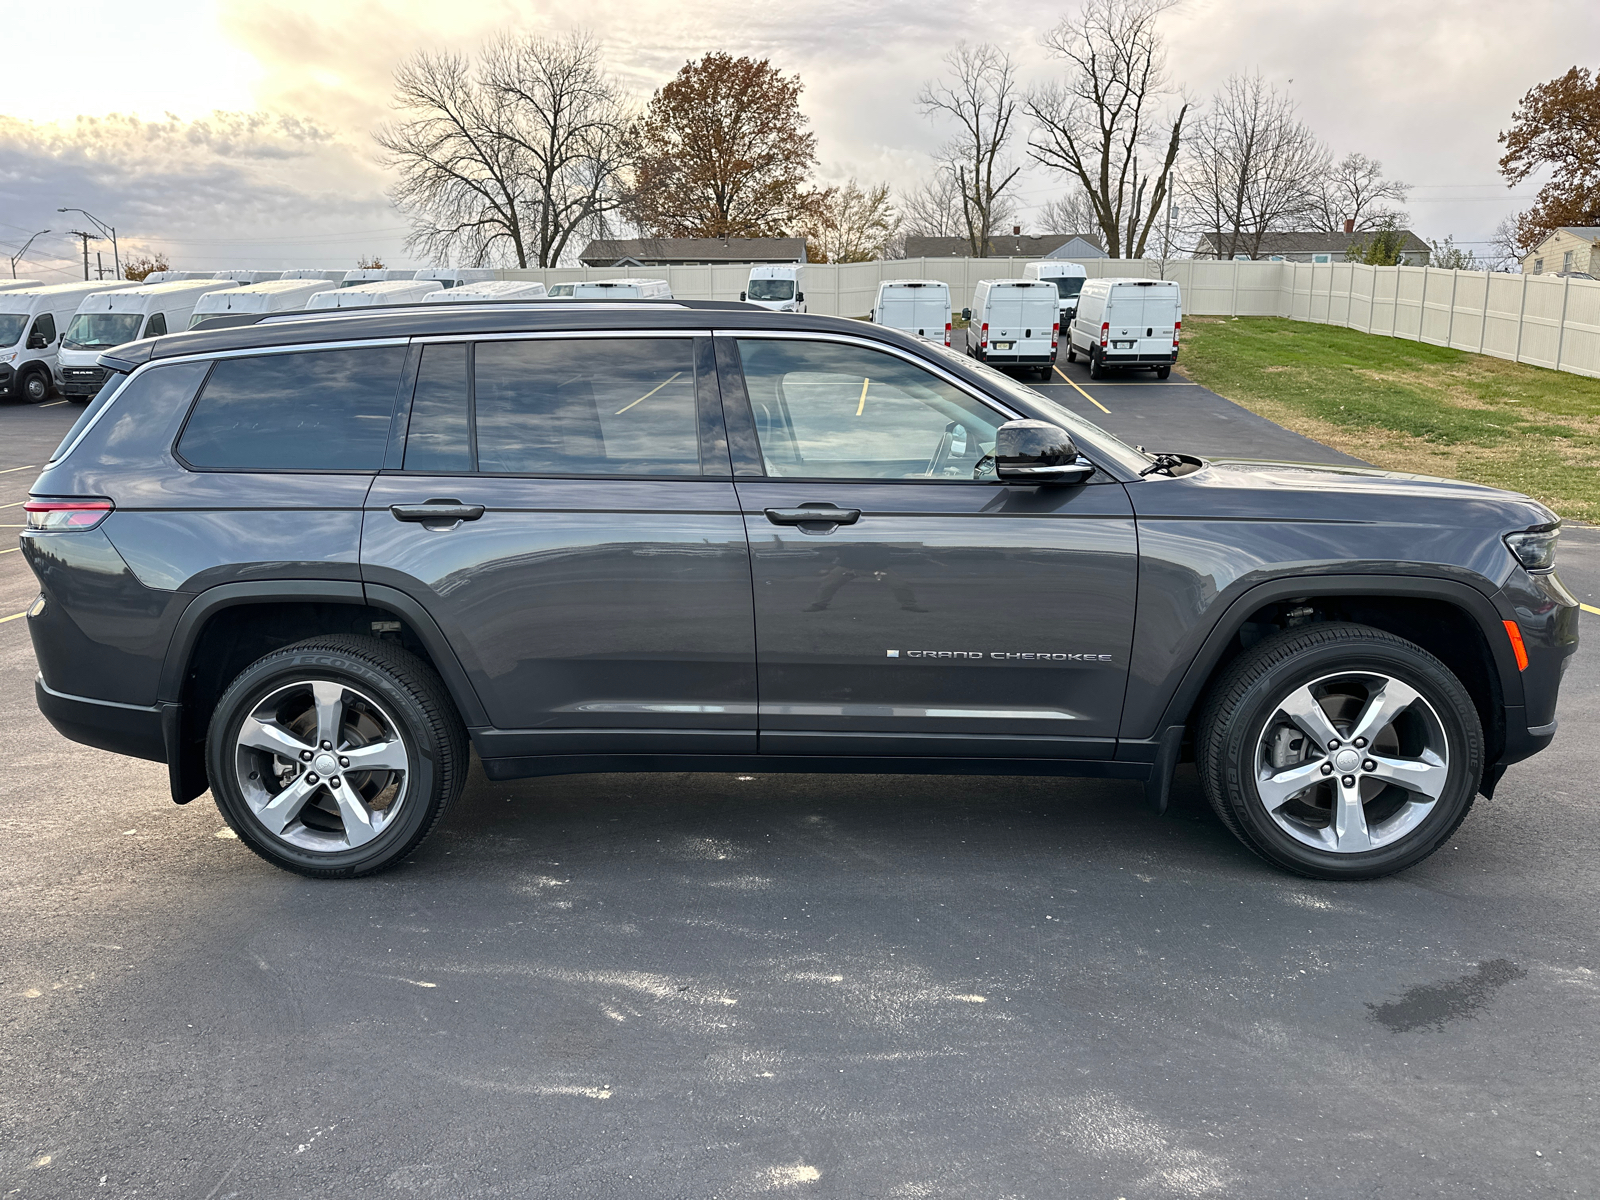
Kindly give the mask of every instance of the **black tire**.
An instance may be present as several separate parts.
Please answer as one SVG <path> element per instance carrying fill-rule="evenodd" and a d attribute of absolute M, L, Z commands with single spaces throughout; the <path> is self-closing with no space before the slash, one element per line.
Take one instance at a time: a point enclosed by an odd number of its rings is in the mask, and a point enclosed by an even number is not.
<path fill-rule="evenodd" d="M 224 820 L 254 852 L 275 865 L 315 878 L 349 878 L 373 874 L 399 862 L 425 839 L 464 786 L 470 759 L 465 730 L 445 687 L 428 665 L 398 646 L 367 637 L 339 635 L 316 638 L 280 649 L 255 661 L 234 679 L 216 706 L 208 733 L 206 757 L 211 790 Z M 307 820 L 292 818 L 281 836 L 269 829 L 243 791 L 258 775 L 246 774 L 238 741 L 245 720 L 268 698 L 293 691 L 301 682 L 340 684 L 341 714 L 377 711 L 377 723 L 394 726 L 407 765 L 382 828 L 372 839 L 359 846 L 307 848 L 287 840 L 296 825 L 305 837 L 338 840 L 337 822 L 308 800 L 300 810 Z M 359 773 L 344 759 L 350 777 L 341 783 L 348 797 L 377 772 Z M 335 800 L 325 781 L 317 795 L 324 806 Z M 349 701 L 352 696 L 377 702 L 371 707 Z M 278 755 L 278 763 L 294 763 L 293 755 Z"/>
<path fill-rule="evenodd" d="M 1070 342 L 1066 351 L 1066 359 L 1069 364 L 1077 362 L 1077 357 L 1075 349 Z"/>
<path fill-rule="evenodd" d="M 1172 368 L 1168 365 L 1164 365 L 1156 368 L 1155 372 L 1156 378 L 1160 380 L 1166 380 L 1170 377 Z"/>
<path fill-rule="evenodd" d="M 1473 805 L 1484 765 L 1484 741 L 1478 712 L 1465 688 L 1444 664 L 1419 646 L 1383 631 L 1351 623 L 1323 623 L 1292 629 L 1266 639 L 1241 654 L 1210 690 L 1197 729 L 1196 756 L 1203 789 L 1220 819 L 1245 845 L 1267 860 L 1303 876 L 1331 880 L 1372 879 L 1406 869 L 1432 854 L 1453 834 Z M 1440 794 L 1417 824 L 1387 844 L 1353 853 L 1314 848 L 1282 828 L 1257 791 L 1257 750 L 1271 720 L 1282 721 L 1280 708 L 1298 687 L 1365 673 L 1401 681 L 1427 702 L 1427 717 L 1400 717 L 1426 721 L 1448 749 Z M 1368 814 L 1382 812 L 1400 790 L 1391 787 L 1364 801 L 1363 832 Z M 1378 756 L 1377 741 L 1361 754 Z M 1337 790 L 1337 779 L 1329 777 L 1324 786 Z"/>
<path fill-rule="evenodd" d="M 1098 380 L 1104 377 L 1104 368 L 1101 362 L 1101 357 L 1094 347 L 1090 347 L 1089 355 L 1088 374 L 1091 379 Z"/>
<path fill-rule="evenodd" d="M 35 370 L 27 374 L 23 379 L 20 390 L 21 396 L 26 403 L 33 404 L 41 403 L 48 398 L 51 388 L 51 379 L 47 373 Z"/>

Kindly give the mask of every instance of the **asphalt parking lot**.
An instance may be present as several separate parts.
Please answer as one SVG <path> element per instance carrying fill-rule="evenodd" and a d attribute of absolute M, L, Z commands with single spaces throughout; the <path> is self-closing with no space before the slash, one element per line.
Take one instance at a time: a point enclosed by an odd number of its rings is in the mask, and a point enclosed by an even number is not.
<path fill-rule="evenodd" d="M 173 807 L 164 769 L 63 741 L 33 708 L 34 660 L 23 620 L 0 623 L 0 863 L 0 1195 L 7 1197 L 744 1197 L 1482 1197 L 1594 1195 L 1600 1174 L 1597 762 L 1600 758 L 1600 616 L 1584 617 L 1589 641 L 1567 673 L 1554 748 L 1509 772 L 1493 802 L 1480 802 L 1449 847 L 1406 875 L 1343 886 L 1293 879 L 1262 864 L 1212 820 L 1186 767 L 1167 817 L 1149 816 L 1131 783 L 1003 778 L 624 775 L 492 783 L 478 773 L 432 840 L 404 867 L 368 881 L 320 884 L 271 869 L 229 836 L 209 798 Z M 1095 385 L 1065 363 L 1053 394 L 1115 432 L 1156 449 L 1285 456 L 1302 442 L 1194 386 L 1111 379 Z M 79 411 L 63 405 L 0 410 L 1 521 L 13 532 L 33 472 Z M 1586 603 L 1600 607 L 1600 529 L 1565 536 L 1560 573 Z M 35 588 L 19 553 L 0 554 L 0 619 L 23 611 Z"/>

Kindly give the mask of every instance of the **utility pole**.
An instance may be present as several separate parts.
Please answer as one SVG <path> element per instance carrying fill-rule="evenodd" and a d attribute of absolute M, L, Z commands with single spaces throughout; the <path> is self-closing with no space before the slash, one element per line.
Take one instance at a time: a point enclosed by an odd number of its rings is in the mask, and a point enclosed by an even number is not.
<path fill-rule="evenodd" d="M 101 237 L 109 238 L 113 243 L 114 259 L 116 275 L 120 278 L 122 273 L 116 231 L 115 227 L 103 222 L 92 214 L 80 208 L 66 207 L 60 207 L 57 212 L 78 212 L 85 216 L 99 229 Z"/>
<path fill-rule="evenodd" d="M 104 280 L 105 274 L 102 252 L 97 250 L 96 253 L 96 278 L 100 280 Z"/>
<path fill-rule="evenodd" d="M 31 235 L 17 253 L 10 257 L 11 278 L 16 279 L 17 275 L 16 268 L 19 261 L 27 252 L 33 241 L 38 237 L 51 232 L 48 228 Z"/>
<path fill-rule="evenodd" d="M 88 240 L 100 240 L 98 235 L 78 230 L 67 231 L 72 236 L 79 236 L 82 240 L 83 274 L 84 281 L 89 281 L 88 248 Z"/>

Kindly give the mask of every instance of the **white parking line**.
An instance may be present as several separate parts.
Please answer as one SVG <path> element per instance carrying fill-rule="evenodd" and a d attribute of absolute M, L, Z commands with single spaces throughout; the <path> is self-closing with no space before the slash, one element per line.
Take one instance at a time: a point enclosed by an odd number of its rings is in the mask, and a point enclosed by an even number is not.
<path fill-rule="evenodd" d="M 33 464 L 27 464 L 11 468 L 0 469 L 0 474 L 12 473 L 13 472 L 32 468 Z"/>
<path fill-rule="evenodd" d="M 66 399 L 39 405 L 40 408 L 54 406 L 67 403 Z"/>

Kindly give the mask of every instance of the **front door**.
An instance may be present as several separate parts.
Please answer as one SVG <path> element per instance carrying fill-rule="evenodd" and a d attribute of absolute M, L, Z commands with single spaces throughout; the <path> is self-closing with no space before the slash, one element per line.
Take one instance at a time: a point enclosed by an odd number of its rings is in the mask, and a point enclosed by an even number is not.
<path fill-rule="evenodd" d="M 722 435 L 709 337 L 584 338 L 569 336 L 432 343 L 420 351 L 402 468 L 379 475 L 368 497 L 363 528 L 362 568 L 365 581 L 402 589 L 429 610 L 458 653 L 493 726 L 474 735 L 484 757 L 647 752 L 749 753 L 755 750 L 754 652 L 748 554 Z"/>
<path fill-rule="evenodd" d="M 842 341 L 738 337 L 718 348 L 731 429 L 753 426 L 753 440 L 735 480 L 752 550 L 762 752 L 776 754 L 1109 758 L 1114 750 L 1131 649 L 1137 560 L 1134 518 L 1124 487 L 1110 479 L 1074 487 L 1002 485 L 985 458 L 1006 415 L 908 358 Z"/>

